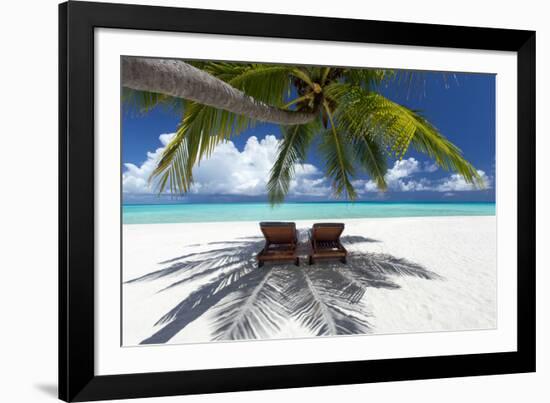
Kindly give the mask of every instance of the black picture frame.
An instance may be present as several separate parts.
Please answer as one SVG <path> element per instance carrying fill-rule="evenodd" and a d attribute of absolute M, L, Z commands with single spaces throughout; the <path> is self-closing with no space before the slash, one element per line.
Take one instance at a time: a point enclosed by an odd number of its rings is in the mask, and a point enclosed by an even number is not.
<path fill-rule="evenodd" d="M 66 401 L 81 401 L 299 387 L 527 372 L 535 372 L 535 32 L 516 30 L 327 18 L 116 4 L 79 2 L 59 4 L 59 398 Z M 94 29 L 98 27 L 301 39 L 509 51 L 517 52 L 518 173 L 517 347 L 517 352 L 511 352 L 291 365 L 96 376 L 94 372 Z"/>

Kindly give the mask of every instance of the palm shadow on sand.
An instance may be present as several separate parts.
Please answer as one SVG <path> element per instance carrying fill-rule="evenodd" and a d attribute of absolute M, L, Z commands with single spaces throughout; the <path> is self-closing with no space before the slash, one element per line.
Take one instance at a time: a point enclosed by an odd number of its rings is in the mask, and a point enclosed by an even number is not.
<path fill-rule="evenodd" d="M 378 241 L 360 236 L 343 236 L 341 240 L 350 250 L 347 265 L 336 261 L 321 262 L 310 266 L 303 259 L 299 267 L 289 264 L 267 264 L 261 268 L 257 267 L 256 254 L 265 245 L 262 237 L 243 238 L 229 242 L 214 242 L 203 245 L 211 248 L 207 251 L 192 253 L 176 257 L 160 263 L 166 267 L 127 282 L 127 284 L 164 279 L 173 279 L 157 292 L 161 292 L 201 279 L 201 285 L 159 319 L 154 325 L 161 328 L 139 344 L 157 344 L 166 343 L 189 324 L 207 312 L 212 314 L 213 340 L 233 340 L 267 338 L 277 333 L 284 320 L 293 319 L 315 335 L 335 335 L 368 333 L 371 328 L 365 295 L 369 287 L 391 289 L 399 288 L 394 276 L 411 276 L 424 279 L 436 279 L 441 277 L 417 264 L 386 254 L 353 252 L 353 245 Z M 299 232 L 302 248 L 299 253 L 302 258 L 307 254 L 307 231 Z"/>

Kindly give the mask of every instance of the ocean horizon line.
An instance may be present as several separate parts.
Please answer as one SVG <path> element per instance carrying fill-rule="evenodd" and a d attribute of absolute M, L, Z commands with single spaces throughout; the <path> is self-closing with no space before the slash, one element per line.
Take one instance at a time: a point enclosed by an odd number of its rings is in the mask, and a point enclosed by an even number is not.
<path fill-rule="evenodd" d="M 369 204 L 496 204 L 496 201 L 414 201 L 385 201 L 364 200 L 360 201 L 286 201 L 282 203 L 274 204 L 274 206 L 280 206 L 290 204 Z M 216 201 L 212 202 L 206 201 L 197 201 L 195 202 L 188 202 L 156 203 L 128 203 L 122 202 L 121 206 L 141 206 L 145 205 L 150 206 L 163 206 L 186 205 L 197 205 L 202 204 L 215 205 L 238 204 L 264 204 L 271 205 L 270 201 Z"/>

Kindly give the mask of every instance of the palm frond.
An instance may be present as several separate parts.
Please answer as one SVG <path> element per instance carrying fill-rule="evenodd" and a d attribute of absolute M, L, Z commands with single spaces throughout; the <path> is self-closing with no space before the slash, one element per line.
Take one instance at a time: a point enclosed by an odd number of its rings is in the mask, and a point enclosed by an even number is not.
<path fill-rule="evenodd" d="M 319 128 L 318 119 L 309 124 L 286 127 L 280 127 L 283 133 L 283 137 L 279 144 L 277 158 L 270 172 L 270 176 L 267 187 L 269 201 L 273 204 L 282 202 L 287 194 L 289 190 L 291 179 L 293 178 L 296 164 L 304 161 L 306 157 L 308 147 L 309 147 L 314 136 Z"/>
<path fill-rule="evenodd" d="M 344 84 L 332 84 L 327 90 L 328 96 L 336 100 L 337 106 L 335 116 L 339 126 L 344 131 L 357 135 L 367 134 L 376 139 L 386 148 L 390 150 L 397 158 L 401 158 L 409 144 L 415 129 L 413 121 L 403 114 L 401 110 L 396 110 L 393 103 L 382 96 L 372 92 L 364 91 L 361 87 Z"/>
<path fill-rule="evenodd" d="M 331 72 L 331 67 L 323 67 L 321 70 L 320 79 L 319 81 L 323 87 L 326 83 L 329 76 L 330 70 Z"/>
<path fill-rule="evenodd" d="M 176 113 L 181 113 L 183 106 L 183 100 L 163 94 L 145 91 L 140 91 L 122 87 L 121 100 L 123 105 L 131 112 L 136 112 L 139 114 L 145 114 L 157 107 L 163 107 L 165 110 Z"/>
<path fill-rule="evenodd" d="M 387 159 L 387 154 L 384 149 L 384 148 L 374 136 L 369 135 L 369 133 L 351 133 L 349 136 L 349 142 L 351 143 L 354 154 L 354 159 L 358 164 L 370 177 L 377 185 L 378 189 L 383 190 L 387 190 L 387 185 L 385 177 L 388 168 Z"/>
<path fill-rule="evenodd" d="M 178 192 L 188 192 L 192 183 L 192 170 L 187 169 L 191 158 L 189 147 L 189 137 L 185 137 L 185 131 L 180 124 L 175 135 L 165 148 L 163 153 L 155 169 L 148 180 L 151 182 L 157 179 L 156 188 L 160 194 L 167 188 L 173 193 Z"/>
<path fill-rule="evenodd" d="M 475 184 L 480 187 L 484 186 L 483 182 L 477 171 L 463 156 L 461 150 L 445 137 L 420 114 L 390 100 L 379 94 L 365 91 L 360 87 L 337 83 L 332 85 L 327 91 L 329 95 L 338 101 L 338 106 L 335 112 L 335 119 L 343 130 L 350 133 L 368 133 L 397 158 L 402 159 L 411 144 L 418 151 L 426 154 L 433 159 L 442 169 L 454 171 L 462 175 L 467 182 Z"/>
<path fill-rule="evenodd" d="M 322 137 L 319 150 L 325 161 L 325 173 L 332 181 L 332 185 L 334 193 L 337 197 L 346 196 L 352 200 L 356 198 L 356 193 L 350 179 L 355 173 L 353 164 L 352 151 L 350 148 L 350 144 L 346 141 L 345 137 L 338 132 L 338 127 L 335 126 L 330 110 L 325 107 L 330 120 L 330 128 L 326 130 Z"/>
<path fill-rule="evenodd" d="M 208 158 L 219 143 L 230 139 L 231 135 L 236 135 L 249 128 L 254 126 L 255 122 L 247 117 L 193 102 L 186 102 L 184 119 L 177 129 L 176 134 L 165 149 L 157 166 L 151 175 L 152 179 L 159 178 L 158 192 L 162 192 L 168 184 L 171 192 L 185 193 L 189 190 L 193 180 L 193 168 L 204 157 Z"/>
<path fill-rule="evenodd" d="M 314 83 L 310 73 L 310 69 L 307 68 L 302 66 L 303 67 L 294 67 L 292 70 L 291 74 L 295 77 L 301 80 L 305 83 L 311 88 L 313 89 L 314 87 Z"/>
<path fill-rule="evenodd" d="M 451 170 L 460 174 L 468 183 L 472 183 L 479 188 L 482 189 L 486 186 L 484 181 L 481 177 L 476 169 L 464 158 L 460 149 L 437 131 L 435 127 L 419 114 L 411 112 L 411 115 L 418 127 L 412 140 L 413 147 L 418 151 L 426 154 L 435 160 L 438 165 L 446 170 Z"/>
<path fill-rule="evenodd" d="M 235 88 L 240 90 L 259 101 L 276 106 L 281 106 L 286 97 L 289 93 L 290 85 L 290 76 L 294 67 L 282 65 L 262 64 L 255 63 L 253 64 L 242 64 L 213 62 L 204 64 L 203 70 L 216 77 L 226 82 Z"/>
<path fill-rule="evenodd" d="M 291 82 L 290 80 L 291 68 L 287 66 L 255 64 L 241 74 L 228 82 L 232 86 L 241 90 L 248 95 L 264 103 L 276 106 L 282 106 L 287 96 L 289 95 Z"/>

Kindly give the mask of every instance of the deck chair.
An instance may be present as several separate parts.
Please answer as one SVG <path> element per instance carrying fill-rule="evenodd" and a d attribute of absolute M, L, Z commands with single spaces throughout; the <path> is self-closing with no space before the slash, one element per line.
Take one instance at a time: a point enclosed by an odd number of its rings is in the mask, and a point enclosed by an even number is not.
<path fill-rule="evenodd" d="M 291 222 L 260 222 L 260 228 L 265 238 L 265 247 L 257 254 L 258 267 L 262 267 L 265 261 L 294 261 L 295 266 L 299 266 L 299 258 L 297 255 L 297 235 L 295 223 Z"/>
<path fill-rule="evenodd" d="M 315 223 L 310 232 L 310 238 L 311 246 L 309 257 L 309 263 L 310 265 L 314 263 L 316 259 L 340 259 L 344 265 L 347 261 L 347 251 L 341 243 L 340 240 L 340 236 L 344 229 L 344 224 L 340 223 Z"/>

